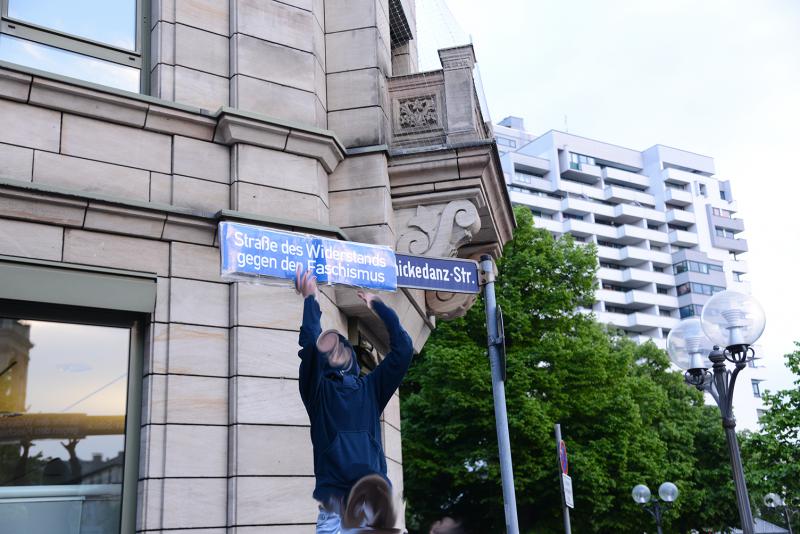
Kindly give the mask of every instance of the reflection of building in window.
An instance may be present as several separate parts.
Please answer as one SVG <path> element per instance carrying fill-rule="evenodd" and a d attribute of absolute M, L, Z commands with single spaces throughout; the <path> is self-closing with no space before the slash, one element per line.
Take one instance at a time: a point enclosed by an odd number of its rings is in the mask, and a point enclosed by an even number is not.
<path fill-rule="evenodd" d="M 142 73 L 146 71 L 142 53 L 143 35 L 148 35 L 144 7 L 149 4 L 140 0 L 127 0 L 110 2 L 34 2 L 27 0 L 3 0 L 0 27 L 0 60 L 138 93 L 142 87 Z"/>
<path fill-rule="evenodd" d="M 12 319 L 0 319 L 0 416 L 11 413 L 20 413 L 25 411 L 27 374 L 30 350 L 33 346 L 30 341 L 30 327 Z"/>

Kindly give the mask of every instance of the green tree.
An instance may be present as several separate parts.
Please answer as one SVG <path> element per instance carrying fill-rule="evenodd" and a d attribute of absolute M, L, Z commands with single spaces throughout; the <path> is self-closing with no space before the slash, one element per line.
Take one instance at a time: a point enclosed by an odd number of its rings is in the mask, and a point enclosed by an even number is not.
<path fill-rule="evenodd" d="M 667 517 L 667 524 L 682 529 L 731 525 L 736 511 L 726 504 L 711 503 L 721 489 L 708 490 L 707 483 L 724 488 L 731 475 L 696 472 L 706 460 L 710 466 L 727 465 L 719 416 L 703 405 L 701 394 L 685 385 L 680 373 L 671 372 L 666 354 L 651 343 L 637 346 L 626 338 L 612 334 L 577 309 L 593 304 L 595 253 L 593 247 L 576 244 L 569 236 L 555 240 L 547 232 L 533 227 L 529 210 L 515 209 L 518 228 L 498 264 L 497 296 L 505 314 L 508 363 L 506 390 L 519 517 L 523 532 L 561 532 L 560 503 L 553 425 L 560 421 L 567 442 L 576 503 L 572 518 L 575 532 L 622 532 L 652 529 L 652 518 L 634 505 L 629 493 L 636 483 L 646 483 L 654 490 L 667 479 L 680 487 L 682 497 Z M 460 516 L 475 533 L 500 532 L 505 529 L 489 365 L 486 357 L 483 303 L 480 299 L 464 318 L 439 325 L 410 369 L 401 396 L 403 420 L 404 479 L 411 531 L 426 532 L 425 527 L 444 515 Z"/>
<path fill-rule="evenodd" d="M 793 388 L 778 391 L 774 393 L 767 392 L 762 396 L 766 410 L 760 421 L 761 431 L 753 433 L 745 432 L 742 436 L 742 452 L 751 500 L 767 516 L 772 512 L 763 505 L 763 496 L 772 491 L 787 497 L 795 509 L 800 508 L 800 378 L 796 378 Z M 796 350 L 786 355 L 786 365 L 796 377 L 800 376 L 800 342 L 795 342 Z M 794 530 L 800 530 L 800 514 L 794 516 L 793 525 Z M 784 524 L 782 518 L 773 514 L 768 518 L 780 524 Z"/>

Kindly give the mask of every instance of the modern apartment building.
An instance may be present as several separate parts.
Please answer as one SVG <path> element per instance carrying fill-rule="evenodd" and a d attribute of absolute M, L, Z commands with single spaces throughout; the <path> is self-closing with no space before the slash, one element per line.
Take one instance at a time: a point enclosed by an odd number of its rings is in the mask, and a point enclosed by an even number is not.
<path fill-rule="evenodd" d="M 570 233 L 577 241 L 596 244 L 599 259 L 597 301 L 592 309 L 598 320 L 617 327 L 638 342 L 652 341 L 664 349 L 668 332 L 683 318 L 699 315 L 712 294 L 725 289 L 749 293 L 748 268 L 743 256 L 749 246 L 740 236 L 745 224 L 736 215 L 737 208 L 729 182 L 716 177 L 713 158 L 661 145 L 640 151 L 554 130 L 537 137 L 525 131 L 522 118 L 507 117 L 494 127 L 512 203 L 531 207 L 535 224 L 557 236 Z M 752 428 L 757 424 L 763 372 L 754 366 L 741 378 L 751 383 L 737 388 L 737 408 L 741 425 Z"/>

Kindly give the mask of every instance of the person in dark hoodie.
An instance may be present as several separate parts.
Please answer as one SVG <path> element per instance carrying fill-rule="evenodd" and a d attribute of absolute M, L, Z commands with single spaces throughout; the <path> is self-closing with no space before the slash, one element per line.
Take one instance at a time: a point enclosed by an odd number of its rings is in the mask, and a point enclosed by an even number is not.
<path fill-rule="evenodd" d="M 295 281 L 297 291 L 304 297 L 303 318 L 299 336 L 300 351 L 299 388 L 301 397 L 310 419 L 316 482 L 313 497 L 320 503 L 317 530 L 318 534 L 339 533 L 348 495 L 355 484 L 362 478 L 369 484 L 374 479 L 390 488 L 385 457 L 381 442 L 379 418 L 389 400 L 402 381 L 410 365 L 413 349 L 411 338 L 402 327 L 396 313 L 373 294 L 359 290 L 358 295 L 381 320 L 389 334 L 390 351 L 379 365 L 368 375 L 361 376 L 354 349 L 346 337 L 334 330 L 322 331 L 316 279 L 310 270 L 304 273 L 298 268 Z M 394 517 L 394 511 L 364 510 L 365 526 L 371 526 L 370 517 Z"/>

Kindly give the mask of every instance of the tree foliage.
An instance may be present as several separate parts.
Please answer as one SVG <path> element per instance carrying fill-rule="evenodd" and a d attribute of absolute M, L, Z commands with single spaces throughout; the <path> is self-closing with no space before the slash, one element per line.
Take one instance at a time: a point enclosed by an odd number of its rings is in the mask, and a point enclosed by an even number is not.
<path fill-rule="evenodd" d="M 505 315 L 508 379 L 505 383 L 519 520 L 523 532 L 552 533 L 563 531 L 553 427 L 559 421 L 567 445 L 576 506 L 571 518 L 575 532 L 628 532 L 652 529 L 652 518 L 634 505 L 629 492 L 638 483 L 647 483 L 654 492 L 665 479 L 677 483 L 682 495 L 665 521 L 676 529 L 723 527 L 736 520 L 730 473 L 718 469 L 719 465 L 729 466 L 718 412 L 704 405 L 701 394 L 683 384 L 682 374 L 671 372 L 666 354 L 651 343 L 640 345 L 609 332 L 577 309 L 593 304 L 596 261 L 594 247 L 575 243 L 569 236 L 554 240 L 547 231 L 534 228 L 529 210 L 516 209 L 518 228 L 498 262 L 497 297 Z M 486 336 L 483 303 L 480 298 L 464 318 L 439 325 L 409 372 L 401 396 L 403 423 L 404 483 L 411 531 L 426 532 L 425 527 L 444 515 L 459 516 L 473 533 L 504 532 L 504 516 L 490 374 L 486 353 Z"/>
<path fill-rule="evenodd" d="M 800 510 L 800 377 L 794 381 L 794 388 L 764 393 L 763 400 L 766 410 L 760 421 L 761 425 L 760 431 L 755 433 L 744 433 L 742 441 L 742 454 L 748 481 L 748 489 L 753 502 L 761 511 L 767 519 L 782 525 L 784 521 L 781 516 L 766 508 L 763 503 L 763 496 L 771 492 L 777 493 L 785 497 L 793 509 Z M 785 356 L 787 368 L 791 370 L 797 378 L 800 374 L 800 342 L 795 342 L 796 350 Z M 793 528 L 800 531 L 800 513 L 793 518 Z"/>

